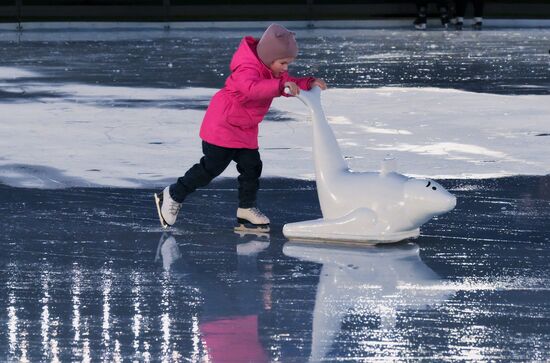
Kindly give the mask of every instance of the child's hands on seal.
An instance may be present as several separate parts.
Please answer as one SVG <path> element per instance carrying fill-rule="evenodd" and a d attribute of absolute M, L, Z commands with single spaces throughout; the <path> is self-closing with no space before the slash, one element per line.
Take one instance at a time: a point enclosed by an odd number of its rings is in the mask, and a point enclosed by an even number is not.
<path fill-rule="evenodd" d="M 311 81 L 311 87 L 317 86 L 322 90 L 326 90 L 327 88 L 326 82 L 324 80 L 316 78 L 312 83 Z"/>
<path fill-rule="evenodd" d="M 300 89 L 296 83 L 288 81 L 287 83 L 286 81 L 284 85 L 285 89 L 285 93 L 287 88 L 290 92 L 286 92 L 293 96 L 295 96 L 300 93 Z"/>

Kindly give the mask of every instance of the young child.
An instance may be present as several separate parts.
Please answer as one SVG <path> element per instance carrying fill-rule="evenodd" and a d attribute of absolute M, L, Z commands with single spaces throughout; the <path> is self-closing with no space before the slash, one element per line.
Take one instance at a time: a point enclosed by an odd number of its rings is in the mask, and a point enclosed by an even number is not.
<path fill-rule="evenodd" d="M 265 232 L 269 231 L 270 220 L 256 206 L 256 199 L 262 167 L 262 163 L 258 149 L 258 126 L 268 111 L 273 99 L 285 94 L 284 89 L 289 88 L 291 96 L 298 94 L 300 89 L 308 90 L 315 85 L 326 90 L 326 83 L 322 80 L 311 77 L 295 78 L 288 74 L 288 67 L 296 58 L 298 50 L 294 34 L 279 24 L 272 24 L 266 30 L 259 41 L 249 36 L 243 38 L 230 63 L 231 74 L 227 79 L 224 87 L 213 96 L 203 120 L 200 131 L 204 156 L 181 177 L 175 183 L 168 186 L 160 193 L 154 193 L 161 224 L 165 227 L 174 224 L 182 203 L 188 195 L 200 187 L 204 187 L 225 170 L 232 160 L 237 164 L 239 187 L 238 191 L 239 203 L 237 211 L 238 229 L 258 229 Z"/>

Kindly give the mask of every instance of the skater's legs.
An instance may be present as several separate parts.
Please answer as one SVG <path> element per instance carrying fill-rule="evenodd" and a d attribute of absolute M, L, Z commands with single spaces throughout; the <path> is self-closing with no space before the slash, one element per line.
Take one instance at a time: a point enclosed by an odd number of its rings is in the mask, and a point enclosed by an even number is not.
<path fill-rule="evenodd" d="M 170 194 L 173 199 L 181 204 L 187 195 L 193 192 L 198 188 L 208 185 L 212 180 L 223 172 L 232 160 L 236 151 L 235 149 L 226 148 L 213 145 L 203 141 L 202 146 L 204 155 L 197 164 L 193 165 L 182 177 L 178 178 L 177 182 L 170 186 Z"/>
<path fill-rule="evenodd" d="M 239 149 L 235 155 L 235 160 L 237 164 L 237 169 L 240 174 L 238 178 L 239 186 L 239 208 L 252 208 L 256 206 L 256 202 L 257 192 L 259 188 L 259 180 L 262 170 L 262 162 L 260 158 L 260 155 L 257 149 Z"/>
<path fill-rule="evenodd" d="M 437 3 L 439 11 L 441 22 L 442 25 L 446 28 L 447 28 L 450 21 L 449 14 L 449 12 L 447 0 L 438 0 Z"/>
<path fill-rule="evenodd" d="M 417 16 L 413 23 L 414 27 L 419 30 L 423 30 L 426 29 L 427 17 L 427 1 L 421 1 L 416 1 L 417 12 Z"/>

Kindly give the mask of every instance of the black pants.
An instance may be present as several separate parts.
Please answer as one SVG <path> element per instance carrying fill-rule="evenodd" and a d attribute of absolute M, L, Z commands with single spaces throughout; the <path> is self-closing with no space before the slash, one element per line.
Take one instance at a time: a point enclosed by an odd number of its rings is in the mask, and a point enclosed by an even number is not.
<path fill-rule="evenodd" d="M 467 4 L 468 0 L 457 0 L 456 3 L 456 15 L 459 17 L 464 17 Z M 482 0 L 473 0 L 474 12 L 474 17 L 483 17 L 483 13 L 484 1 Z"/>
<path fill-rule="evenodd" d="M 202 141 L 202 148 L 204 155 L 200 160 L 200 162 L 191 167 L 182 177 L 178 178 L 177 182 L 170 186 L 170 194 L 173 199 L 178 202 L 183 202 L 187 195 L 193 192 L 198 188 L 208 185 L 212 180 L 223 172 L 232 161 L 237 162 L 237 169 L 240 174 L 238 178 L 239 186 L 238 192 L 240 208 L 250 208 L 256 206 L 256 198 L 259 187 L 259 179 L 262 169 L 262 163 L 258 149 L 238 149 L 221 147 Z"/>

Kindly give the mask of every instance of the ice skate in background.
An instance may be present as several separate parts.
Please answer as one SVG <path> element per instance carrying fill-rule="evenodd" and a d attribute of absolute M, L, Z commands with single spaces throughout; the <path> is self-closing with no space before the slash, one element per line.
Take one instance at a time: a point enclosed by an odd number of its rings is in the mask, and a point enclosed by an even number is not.
<path fill-rule="evenodd" d="M 410 178 L 394 171 L 389 162 L 384 162 L 381 172 L 354 172 L 350 170 L 342 155 L 337 141 L 327 121 L 322 108 L 320 98 L 321 91 L 317 86 L 308 91 L 302 91 L 296 96 L 311 110 L 313 125 L 313 152 L 317 190 L 323 218 L 308 221 L 285 224 L 282 233 L 289 239 L 306 239 L 359 242 L 364 243 L 389 243 L 419 236 L 420 226 L 433 217 L 452 210 L 456 204 L 456 198 L 435 181 L 427 179 Z"/>

